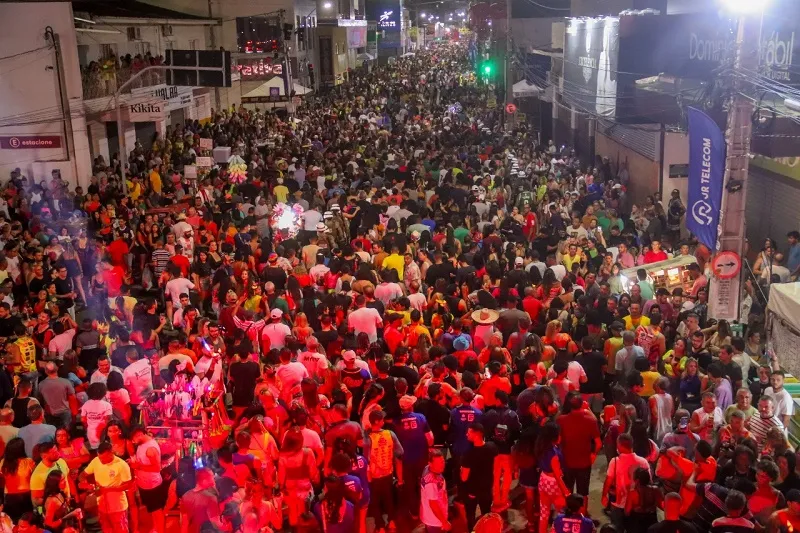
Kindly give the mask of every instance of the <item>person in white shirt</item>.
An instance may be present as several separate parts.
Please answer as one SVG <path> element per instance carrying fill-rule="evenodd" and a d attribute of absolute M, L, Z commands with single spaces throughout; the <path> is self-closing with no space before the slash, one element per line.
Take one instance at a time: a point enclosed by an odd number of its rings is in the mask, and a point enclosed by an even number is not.
<path fill-rule="evenodd" d="M 412 309 L 418 310 L 421 313 L 425 311 L 427 304 L 427 300 L 424 294 L 420 293 L 420 284 L 416 281 L 412 281 L 409 287 L 410 294 L 408 296 L 409 301 Z"/>
<path fill-rule="evenodd" d="M 71 327 L 67 328 L 64 323 L 59 321 L 53 326 L 53 330 L 56 334 L 50 341 L 48 345 L 48 351 L 51 359 L 63 359 L 64 355 L 67 351 L 72 349 L 73 341 L 77 331 L 76 327 Z"/>
<path fill-rule="evenodd" d="M 281 398 L 286 405 L 290 405 L 292 399 L 301 393 L 300 385 L 303 379 L 309 377 L 309 373 L 301 362 L 292 362 L 292 352 L 288 350 L 282 350 L 280 356 L 281 365 L 276 369 L 276 375 L 280 392 Z"/>
<path fill-rule="evenodd" d="M 788 428 L 791 417 L 793 413 L 793 400 L 789 392 L 784 389 L 784 379 L 785 375 L 782 370 L 773 370 L 770 379 L 771 386 L 764 391 L 764 395 L 772 397 L 774 401 L 774 414 L 780 419 L 784 426 Z"/>
<path fill-rule="evenodd" d="M 98 359 L 98 368 L 92 375 L 90 379 L 90 383 L 101 383 L 106 384 L 108 377 L 111 372 L 118 372 L 121 376 L 124 372 L 117 367 L 112 365 L 108 355 L 101 355 Z"/>
<path fill-rule="evenodd" d="M 165 291 L 167 314 L 170 320 L 172 320 L 174 311 L 182 307 L 181 299 L 180 298 L 181 294 L 187 294 L 188 296 L 190 290 L 196 288 L 193 282 L 186 278 L 178 271 L 176 276 L 174 273 L 172 277 L 165 285 Z"/>
<path fill-rule="evenodd" d="M 403 291 L 399 284 L 384 279 L 374 290 L 374 297 L 386 306 L 393 300 L 403 296 Z M 389 272 L 384 271 L 383 276 L 387 276 Z"/>
<path fill-rule="evenodd" d="M 138 350 L 132 346 L 126 351 L 126 359 L 129 364 L 122 372 L 125 387 L 129 394 L 132 408 L 137 409 L 153 391 L 152 368 L 150 361 L 148 359 L 139 357 Z"/>
<path fill-rule="evenodd" d="M 297 359 L 306 369 L 309 375 L 319 382 L 323 382 L 329 367 L 329 363 L 324 353 L 319 353 L 319 342 L 315 337 L 311 336 L 306 339 L 306 350 L 298 355 Z"/>
<path fill-rule="evenodd" d="M 359 295 L 356 299 L 355 303 L 358 308 L 348 316 L 348 329 L 356 335 L 363 332 L 367 334 L 371 343 L 378 341 L 377 329 L 383 326 L 380 314 L 376 309 L 366 307 L 366 299 L 364 295 Z"/>
<path fill-rule="evenodd" d="M 110 403 L 104 399 L 107 393 L 107 389 L 104 383 L 96 383 L 89 384 L 87 392 L 89 400 L 83 404 L 80 410 L 80 416 L 82 424 L 86 427 L 87 439 L 91 450 L 96 449 L 102 440 L 102 436 L 106 426 L 112 415 L 113 409 Z"/>
<path fill-rule="evenodd" d="M 267 350 L 264 350 L 265 354 L 269 349 L 282 349 L 285 345 L 285 338 L 291 334 L 291 330 L 287 325 L 282 322 L 283 311 L 277 308 L 271 310 L 270 314 L 271 322 L 263 327 L 261 334 L 263 344 L 263 339 L 267 337 L 269 344 Z"/>

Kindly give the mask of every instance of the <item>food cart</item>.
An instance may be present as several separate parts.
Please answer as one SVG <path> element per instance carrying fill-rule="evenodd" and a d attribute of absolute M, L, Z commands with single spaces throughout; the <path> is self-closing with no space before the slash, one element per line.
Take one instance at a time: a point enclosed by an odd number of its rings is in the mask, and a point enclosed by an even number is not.
<path fill-rule="evenodd" d="M 623 286 L 627 292 L 631 286 L 638 281 L 637 272 L 639 269 L 643 269 L 647 272 L 648 278 L 652 281 L 655 290 L 662 288 L 669 290 L 670 292 L 676 288 L 682 288 L 686 294 L 691 290 L 693 282 L 687 267 L 692 264 L 698 263 L 693 255 L 675 257 L 666 260 L 622 270 Z"/>

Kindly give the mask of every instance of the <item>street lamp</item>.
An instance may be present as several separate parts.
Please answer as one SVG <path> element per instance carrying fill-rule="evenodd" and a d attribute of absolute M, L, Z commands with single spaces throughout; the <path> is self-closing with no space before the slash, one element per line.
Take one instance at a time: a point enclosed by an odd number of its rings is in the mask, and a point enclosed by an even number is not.
<path fill-rule="evenodd" d="M 330 2 L 326 2 L 323 4 L 323 8 L 326 9 L 330 9 L 332 7 L 332 3 Z"/>

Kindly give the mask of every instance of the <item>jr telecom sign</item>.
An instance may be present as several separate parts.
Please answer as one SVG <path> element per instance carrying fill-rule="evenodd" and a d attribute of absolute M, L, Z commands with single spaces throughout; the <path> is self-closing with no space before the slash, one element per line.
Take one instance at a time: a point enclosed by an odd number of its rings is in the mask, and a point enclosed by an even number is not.
<path fill-rule="evenodd" d="M 700 110 L 689 107 L 688 112 L 689 154 L 688 201 L 687 228 L 698 237 L 696 238 L 711 250 L 716 250 L 718 227 L 720 217 L 726 156 L 726 145 L 723 133 L 714 121 Z"/>

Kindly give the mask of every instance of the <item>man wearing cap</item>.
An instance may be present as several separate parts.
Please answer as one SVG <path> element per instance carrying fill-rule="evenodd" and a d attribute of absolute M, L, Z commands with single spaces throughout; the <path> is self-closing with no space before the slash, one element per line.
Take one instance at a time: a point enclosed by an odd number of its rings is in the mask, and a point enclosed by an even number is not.
<path fill-rule="evenodd" d="M 287 325 L 282 322 L 283 310 L 274 307 L 270 312 L 270 323 L 265 325 L 261 333 L 263 350 L 262 353 L 266 353 L 271 349 L 283 349 L 285 346 L 285 338 L 291 334 L 291 330 Z"/>
<path fill-rule="evenodd" d="M 404 464 L 404 478 L 411 480 L 416 480 L 420 478 L 427 463 L 428 455 L 428 450 L 433 444 L 433 434 L 424 415 L 413 411 L 417 398 L 409 395 L 403 395 L 399 400 L 401 414 L 395 425 L 395 432 L 404 450 L 403 460 Z M 405 506 L 415 518 L 418 513 L 420 498 L 420 485 L 414 481 L 406 484 L 402 487 L 402 500 Z"/>

